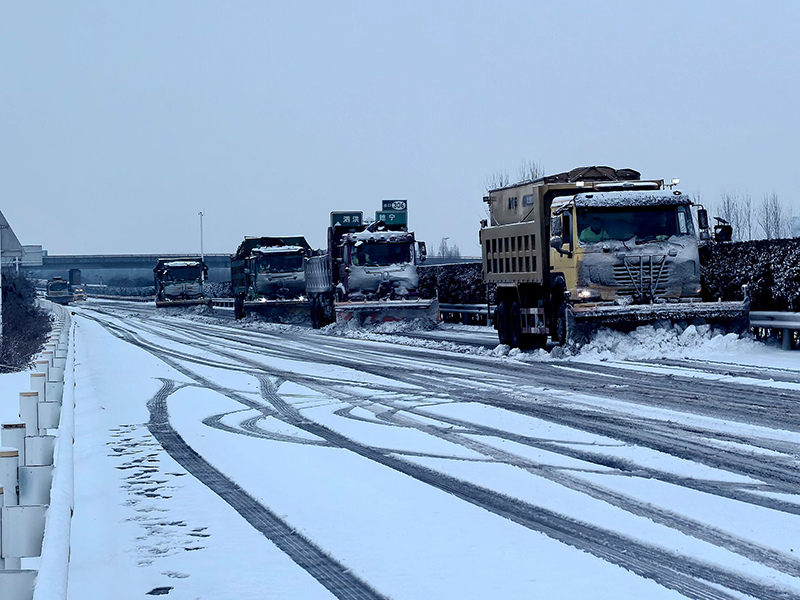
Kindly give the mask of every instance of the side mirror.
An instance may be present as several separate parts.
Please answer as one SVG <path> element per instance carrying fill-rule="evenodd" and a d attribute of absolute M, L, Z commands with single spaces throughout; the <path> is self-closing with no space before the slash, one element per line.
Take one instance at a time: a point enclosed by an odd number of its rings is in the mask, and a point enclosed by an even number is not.
<path fill-rule="evenodd" d="M 558 237 L 559 239 L 563 235 L 562 220 L 560 216 L 556 216 L 551 219 L 551 235 L 554 237 L 550 239 L 552 245 L 552 239 Z"/>
<path fill-rule="evenodd" d="M 418 244 L 418 249 L 419 259 L 420 263 L 425 262 L 427 255 L 426 243 L 423 241 L 419 241 Z"/>
<path fill-rule="evenodd" d="M 561 252 L 563 244 L 564 244 L 562 237 L 558 236 L 554 236 L 550 238 L 550 246 L 555 249 Z"/>
<path fill-rule="evenodd" d="M 700 229 L 708 229 L 709 227 L 708 213 L 706 209 L 698 209 L 698 225 Z"/>

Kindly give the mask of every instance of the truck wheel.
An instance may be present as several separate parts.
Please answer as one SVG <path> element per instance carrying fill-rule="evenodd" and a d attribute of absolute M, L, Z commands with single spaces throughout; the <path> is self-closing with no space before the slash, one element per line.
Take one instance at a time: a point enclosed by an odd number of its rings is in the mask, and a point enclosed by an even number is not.
<path fill-rule="evenodd" d="M 312 301 L 311 311 L 312 329 L 319 329 L 323 326 L 324 322 L 324 318 L 323 309 L 320 299 L 316 298 L 313 298 Z"/>
<path fill-rule="evenodd" d="M 245 314 L 244 309 L 244 297 L 241 295 L 236 295 L 234 303 L 234 315 L 236 320 L 240 320 L 240 319 L 244 318 Z"/>
<path fill-rule="evenodd" d="M 553 341 L 559 345 L 565 345 L 567 340 L 566 310 L 566 303 L 562 302 L 558 308 L 555 324 L 554 338 Z"/>
<path fill-rule="evenodd" d="M 512 304 L 508 318 L 509 346 L 527 350 L 531 345 L 535 336 L 523 333 L 521 320 L 520 305 L 515 300 Z"/>
<path fill-rule="evenodd" d="M 498 339 L 500 344 L 509 344 L 508 310 L 506 301 L 501 301 L 497 306 L 495 313 L 495 324 L 498 334 Z"/>

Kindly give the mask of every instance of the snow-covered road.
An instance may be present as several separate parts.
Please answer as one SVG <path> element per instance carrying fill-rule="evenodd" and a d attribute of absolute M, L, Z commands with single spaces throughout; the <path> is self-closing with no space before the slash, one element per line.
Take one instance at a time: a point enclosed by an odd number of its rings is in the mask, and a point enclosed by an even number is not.
<path fill-rule="evenodd" d="M 84 599 L 168 594 L 172 598 L 704 598 L 800 598 L 800 360 L 769 352 L 695 358 L 594 353 L 563 360 L 463 348 L 480 345 L 484 330 L 364 339 L 326 335 L 299 327 L 238 325 L 224 320 L 167 316 L 148 307 L 94 303 L 76 310 L 76 498 L 69 597 Z"/>

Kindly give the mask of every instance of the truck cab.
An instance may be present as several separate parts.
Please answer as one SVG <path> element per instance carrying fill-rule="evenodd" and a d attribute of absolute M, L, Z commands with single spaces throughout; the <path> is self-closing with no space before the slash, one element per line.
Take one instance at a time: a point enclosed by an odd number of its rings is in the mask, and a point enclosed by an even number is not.
<path fill-rule="evenodd" d="M 270 300 L 299 298 L 305 294 L 305 278 L 303 268 L 306 249 L 299 246 L 267 246 L 253 248 L 251 258 L 249 262 L 252 276 L 251 280 L 252 284 L 248 287 L 247 296 L 251 300 L 261 297 Z"/>
<path fill-rule="evenodd" d="M 416 246 L 413 232 L 387 230 L 379 227 L 372 231 L 368 230 L 344 234 L 342 240 L 339 294 L 342 299 L 355 301 L 374 300 L 385 298 L 394 299 L 405 299 L 417 296 L 418 278 L 416 266 L 419 261 L 419 254 Z"/>
<path fill-rule="evenodd" d="M 231 274 L 232 290 L 235 298 L 234 313 L 237 319 L 244 318 L 248 312 L 256 312 L 274 321 L 290 321 L 300 317 L 301 313 L 308 312 L 304 263 L 312 250 L 303 236 L 263 237 L 253 237 L 247 236 L 239 246 L 231 261 Z"/>
<path fill-rule="evenodd" d="M 563 276 L 565 290 L 576 303 L 603 302 L 628 303 L 648 303 L 656 300 L 700 299 L 700 269 L 697 234 L 693 218 L 691 200 L 679 191 L 663 190 L 640 191 L 594 191 L 558 198 L 552 203 L 550 264 L 553 272 Z"/>
<path fill-rule="evenodd" d="M 157 307 L 200 304 L 208 303 L 204 295 L 204 282 L 207 277 L 208 268 L 200 258 L 181 258 L 179 259 L 160 259 L 154 269 L 154 281 Z"/>
<path fill-rule="evenodd" d="M 68 281 L 57 275 L 47 282 L 47 289 L 46 298 L 52 302 L 64 305 L 68 304 L 73 301 L 73 296 L 69 289 Z"/>

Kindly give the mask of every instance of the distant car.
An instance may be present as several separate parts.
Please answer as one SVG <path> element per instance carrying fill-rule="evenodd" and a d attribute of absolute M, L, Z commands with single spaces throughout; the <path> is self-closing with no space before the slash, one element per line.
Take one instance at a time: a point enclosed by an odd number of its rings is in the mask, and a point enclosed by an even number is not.
<path fill-rule="evenodd" d="M 83 301 L 87 300 L 87 295 L 82 287 L 75 287 L 73 294 L 73 301 Z"/>

